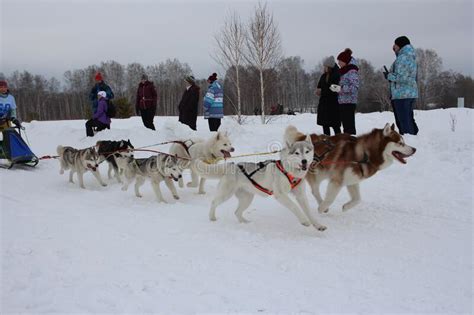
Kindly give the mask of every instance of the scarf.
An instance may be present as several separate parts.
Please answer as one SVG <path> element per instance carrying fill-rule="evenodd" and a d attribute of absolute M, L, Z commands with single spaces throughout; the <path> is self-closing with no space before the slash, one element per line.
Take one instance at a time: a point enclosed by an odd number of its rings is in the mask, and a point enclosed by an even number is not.
<path fill-rule="evenodd" d="M 340 69 L 339 70 L 340 75 L 344 75 L 345 74 L 351 70 L 355 70 L 357 71 L 360 69 L 355 65 L 353 64 L 349 64 L 345 66 Z"/>

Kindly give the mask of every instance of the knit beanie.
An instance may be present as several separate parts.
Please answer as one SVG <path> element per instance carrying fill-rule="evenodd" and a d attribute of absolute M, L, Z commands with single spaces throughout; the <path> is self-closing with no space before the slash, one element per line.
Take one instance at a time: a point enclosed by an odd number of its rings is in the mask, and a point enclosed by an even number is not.
<path fill-rule="evenodd" d="M 1 80 L 0 83 L 0 87 L 8 88 L 7 82 L 5 80 Z"/>
<path fill-rule="evenodd" d="M 410 40 L 405 36 L 401 36 L 395 39 L 395 43 L 400 49 L 404 47 L 405 46 L 410 44 Z"/>
<path fill-rule="evenodd" d="M 185 81 L 192 85 L 195 84 L 195 80 L 194 76 L 190 75 L 185 77 Z"/>
<path fill-rule="evenodd" d="M 335 64 L 335 60 L 334 56 L 329 56 L 331 57 L 326 57 L 323 61 L 323 66 L 333 68 Z"/>
<path fill-rule="evenodd" d="M 212 75 L 208 77 L 208 82 L 209 80 L 212 84 L 216 79 L 217 81 L 217 73 L 213 73 Z"/>
<path fill-rule="evenodd" d="M 344 63 L 349 64 L 352 58 L 352 50 L 350 48 L 346 48 L 345 50 L 338 55 L 337 60 L 343 61 Z"/>
<path fill-rule="evenodd" d="M 103 81 L 103 78 L 101 73 L 99 71 L 95 76 L 95 81 Z"/>

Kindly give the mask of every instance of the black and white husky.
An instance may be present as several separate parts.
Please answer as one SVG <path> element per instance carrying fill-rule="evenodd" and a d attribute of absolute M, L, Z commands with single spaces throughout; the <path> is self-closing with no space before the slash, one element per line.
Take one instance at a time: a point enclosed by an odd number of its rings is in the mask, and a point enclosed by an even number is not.
<path fill-rule="evenodd" d="M 133 150 L 134 148 L 130 141 L 131 140 L 122 140 L 118 141 L 99 141 L 95 144 L 98 149 L 98 153 L 101 161 L 106 160 L 109 166 L 108 171 L 108 179 L 110 180 L 112 177 L 112 169 L 114 172 L 115 177 L 119 183 L 123 183 L 120 177 L 120 174 L 115 158 L 120 157 L 133 157 Z"/>
<path fill-rule="evenodd" d="M 59 157 L 60 165 L 60 174 L 64 174 L 64 170 L 70 170 L 69 177 L 69 182 L 73 183 L 73 174 L 77 172 L 79 183 L 81 188 L 85 189 L 83 177 L 84 173 L 90 171 L 102 186 L 108 186 L 103 181 L 99 172 L 99 168 L 100 158 L 95 147 L 92 147 L 84 149 L 76 149 L 69 146 L 61 146 L 61 145 L 57 147 L 57 152 Z"/>
<path fill-rule="evenodd" d="M 182 169 L 178 162 L 178 158 L 176 157 L 165 154 L 159 154 L 148 158 L 138 159 L 131 157 L 116 157 L 117 164 L 120 169 L 123 169 L 126 180 L 122 188 L 123 191 L 128 190 L 128 186 L 135 180 L 135 195 L 142 198 L 139 189 L 145 182 L 147 178 L 151 180 L 153 189 L 159 202 L 166 202 L 160 190 L 160 182 L 164 181 L 167 186 L 172 193 L 175 199 L 179 199 L 177 191 L 174 185 L 173 181 L 178 181 L 182 176 Z"/>
<path fill-rule="evenodd" d="M 302 180 L 306 175 L 313 158 L 313 146 L 309 135 L 304 141 L 286 141 L 286 147 L 281 151 L 280 160 L 257 163 L 246 163 L 208 164 L 198 160 L 192 162 L 192 168 L 201 176 L 207 178 L 220 178 L 216 195 L 211 205 L 209 216 L 211 221 L 216 221 L 215 211 L 218 206 L 233 196 L 238 197 L 238 205 L 235 214 L 240 222 L 246 223 L 249 221 L 243 217 L 243 213 L 250 205 L 255 195 L 266 196 L 273 195 L 278 202 L 290 210 L 298 219 L 303 226 L 313 226 L 320 231 L 324 231 L 326 227 L 318 223 L 311 213 L 305 193 L 305 184 Z M 289 140 L 287 134 L 294 132 L 295 128 L 291 125 L 285 132 L 285 140 Z M 291 192 L 296 198 L 296 203 L 288 196 Z M 303 212 L 300 211 L 300 206 Z"/>

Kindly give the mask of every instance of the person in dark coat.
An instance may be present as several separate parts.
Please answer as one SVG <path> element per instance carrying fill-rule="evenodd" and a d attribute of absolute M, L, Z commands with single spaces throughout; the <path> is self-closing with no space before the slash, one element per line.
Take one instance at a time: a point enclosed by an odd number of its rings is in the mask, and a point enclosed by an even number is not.
<path fill-rule="evenodd" d="M 97 110 L 98 104 L 98 98 L 97 96 L 99 91 L 105 91 L 106 93 L 106 97 L 108 101 L 112 100 L 114 98 L 114 94 L 112 90 L 109 85 L 108 85 L 104 82 L 102 74 L 99 71 L 95 76 L 95 84 L 92 88 L 90 92 L 89 98 L 92 104 L 92 114 L 95 114 Z"/>
<path fill-rule="evenodd" d="M 155 127 L 153 122 L 155 114 L 156 114 L 158 95 L 153 82 L 149 81 L 147 75 L 143 74 L 137 90 L 136 97 L 136 114 L 141 115 L 143 123 L 145 127 L 150 129 L 155 130 Z"/>
<path fill-rule="evenodd" d="M 200 88 L 196 85 L 194 76 L 190 75 L 185 78 L 186 85 L 186 89 L 183 94 L 180 102 L 178 107 L 179 113 L 179 122 L 188 125 L 192 130 L 196 130 L 196 124 L 198 112 L 198 106 L 200 95 Z"/>
<path fill-rule="evenodd" d="M 341 133 L 340 126 L 341 125 L 340 110 L 338 100 L 338 94 L 330 90 L 330 86 L 333 84 L 339 85 L 340 76 L 338 67 L 333 56 L 330 56 L 323 61 L 324 73 L 322 74 L 318 83 L 316 93 L 319 97 L 319 102 L 317 116 L 317 124 L 322 126 L 324 134 L 330 136 L 330 128 L 332 127 L 335 134 Z"/>

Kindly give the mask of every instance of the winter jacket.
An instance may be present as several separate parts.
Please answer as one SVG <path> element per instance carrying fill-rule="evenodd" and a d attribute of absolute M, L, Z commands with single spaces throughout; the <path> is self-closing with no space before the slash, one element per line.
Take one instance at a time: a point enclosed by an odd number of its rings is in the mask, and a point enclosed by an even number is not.
<path fill-rule="evenodd" d="M 136 108 L 137 114 L 140 109 L 152 109 L 150 108 L 156 109 L 157 105 L 157 101 L 158 97 L 156 89 L 153 82 L 147 80 L 143 83 L 139 84 L 136 95 Z"/>
<path fill-rule="evenodd" d="M 106 125 L 110 125 L 111 121 L 111 120 L 107 115 L 107 99 L 103 98 L 102 98 L 98 100 L 98 105 L 97 110 L 93 115 L 93 119 L 95 119 Z"/>
<path fill-rule="evenodd" d="M 418 98 L 417 75 L 416 53 L 412 45 L 407 45 L 402 47 L 398 53 L 395 61 L 392 65 L 387 78 L 390 82 L 391 94 L 392 99 L 405 99 Z"/>
<path fill-rule="evenodd" d="M 198 105 L 199 101 L 200 91 L 199 87 L 195 85 L 191 85 L 184 93 L 178 107 L 179 113 L 179 121 L 184 124 L 188 125 L 191 129 L 196 130 L 196 123 L 198 112 Z"/>
<path fill-rule="evenodd" d="M 204 110 L 204 118 L 223 118 L 223 89 L 216 79 L 209 87 L 207 92 L 204 98 L 203 104 Z"/>
<path fill-rule="evenodd" d="M 97 93 L 100 91 L 105 91 L 107 96 L 107 99 L 110 100 L 114 98 L 114 95 L 110 87 L 103 81 L 100 82 L 95 84 L 90 93 L 89 98 L 92 103 L 92 109 L 94 114 L 97 110 L 98 104 L 98 100 Z"/>
<path fill-rule="evenodd" d="M 341 123 L 340 118 L 338 98 L 338 94 L 330 90 L 329 87 L 333 84 L 339 85 L 340 77 L 338 66 L 334 65 L 329 76 L 328 81 L 326 78 L 327 74 L 323 73 L 320 78 L 317 88 L 321 89 L 321 94 L 319 98 L 319 102 L 317 116 L 317 124 L 323 126 L 339 127 Z"/>
<path fill-rule="evenodd" d="M 339 85 L 341 86 L 341 90 L 338 95 L 338 100 L 339 104 L 357 104 L 358 99 L 359 79 L 358 69 L 357 64 L 356 66 L 357 62 L 353 57 L 350 63 L 340 69 L 339 71 L 341 75 Z"/>
<path fill-rule="evenodd" d="M 16 118 L 16 104 L 14 96 L 7 92 L 7 94 L 0 94 L 0 119 L 4 120 L 8 118 Z"/>

